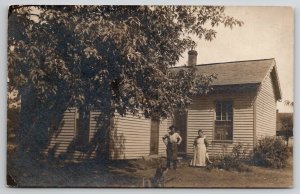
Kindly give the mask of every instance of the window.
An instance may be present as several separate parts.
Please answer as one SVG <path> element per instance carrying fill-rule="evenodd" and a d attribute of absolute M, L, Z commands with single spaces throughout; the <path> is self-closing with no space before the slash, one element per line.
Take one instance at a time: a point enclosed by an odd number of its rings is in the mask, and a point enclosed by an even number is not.
<path fill-rule="evenodd" d="M 160 121 L 155 119 L 152 119 L 151 122 L 151 126 L 150 143 L 150 154 L 158 154 L 159 138 L 159 129 Z"/>
<path fill-rule="evenodd" d="M 89 142 L 89 116 L 88 112 L 81 111 L 77 110 L 76 119 L 76 146 L 79 148 L 84 146 L 88 144 Z"/>
<path fill-rule="evenodd" d="M 216 113 L 215 118 L 215 128 L 214 139 L 217 140 L 232 140 L 233 138 L 233 110 L 232 101 L 218 101 L 216 102 L 215 113 Z"/>

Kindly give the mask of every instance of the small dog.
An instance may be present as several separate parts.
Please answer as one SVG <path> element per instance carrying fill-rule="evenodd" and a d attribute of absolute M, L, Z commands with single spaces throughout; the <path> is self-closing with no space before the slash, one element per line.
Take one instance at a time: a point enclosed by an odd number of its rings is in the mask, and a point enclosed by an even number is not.
<path fill-rule="evenodd" d="M 149 178 L 145 178 L 144 176 L 143 181 L 143 187 L 164 187 L 165 185 L 166 178 L 166 174 L 168 170 L 168 168 L 164 167 L 161 165 L 159 165 L 156 170 L 156 172 L 154 176 L 155 177 Z"/>

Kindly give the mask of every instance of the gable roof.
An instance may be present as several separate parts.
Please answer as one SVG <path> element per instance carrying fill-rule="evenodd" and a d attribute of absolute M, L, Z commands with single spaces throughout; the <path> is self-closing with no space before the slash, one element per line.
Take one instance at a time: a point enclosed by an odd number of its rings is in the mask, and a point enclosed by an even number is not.
<path fill-rule="evenodd" d="M 265 77 L 270 73 L 272 78 L 273 83 L 276 97 L 277 100 L 281 99 L 281 92 L 274 58 L 269 59 L 263 59 L 255 60 L 239 61 L 219 63 L 215 63 L 207 64 L 196 65 L 197 70 L 199 74 L 209 75 L 213 74 L 217 74 L 217 79 L 214 80 L 211 85 L 214 86 L 242 85 L 248 84 L 246 85 L 252 84 L 257 85 L 261 84 Z M 188 66 L 176 67 L 174 69 L 179 70 L 187 67 Z"/>

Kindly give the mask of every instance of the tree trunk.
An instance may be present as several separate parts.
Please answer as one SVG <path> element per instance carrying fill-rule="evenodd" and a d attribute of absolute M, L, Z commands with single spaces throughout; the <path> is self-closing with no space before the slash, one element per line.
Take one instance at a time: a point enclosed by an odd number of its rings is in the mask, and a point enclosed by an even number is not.
<path fill-rule="evenodd" d="M 47 147 L 49 138 L 49 128 L 53 119 L 60 123 L 63 113 L 66 109 L 66 102 L 64 96 L 56 96 L 51 99 L 44 102 L 40 102 L 37 97 L 37 94 L 34 88 L 32 87 L 21 88 L 21 100 L 20 121 L 19 130 L 17 135 L 18 145 L 19 154 L 30 154 L 34 158 L 40 157 L 44 149 Z M 56 99 L 56 105 L 50 108 L 49 102 L 53 102 L 54 98 Z M 56 115 L 54 119 L 52 115 Z"/>
<path fill-rule="evenodd" d="M 24 154 L 28 151 L 30 139 L 29 140 L 30 134 L 30 130 L 34 121 L 34 114 L 36 106 L 35 100 L 36 96 L 34 92 L 32 87 L 28 86 L 30 87 L 24 87 L 20 89 L 21 97 L 20 121 L 19 128 L 19 129 L 17 133 L 17 146 L 18 154 L 19 156 Z"/>

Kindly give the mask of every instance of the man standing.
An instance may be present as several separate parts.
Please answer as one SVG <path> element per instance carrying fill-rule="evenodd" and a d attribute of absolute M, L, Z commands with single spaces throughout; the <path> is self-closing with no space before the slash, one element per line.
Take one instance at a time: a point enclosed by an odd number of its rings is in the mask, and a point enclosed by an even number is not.
<path fill-rule="evenodd" d="M 172 125 L 172 126 L 169 127 L 169 133 L 167 134 L 162 138 L 166 145 L 167 149 L 167 168 L 170 168 L 170 164 L 172 160 L 173 166 L 173 167 L 176 171 L 177 165 L 177 155 L 178 145 L 181 143 L 182 139 L 180 135 L 176 132 L 176 127 Z"/>

